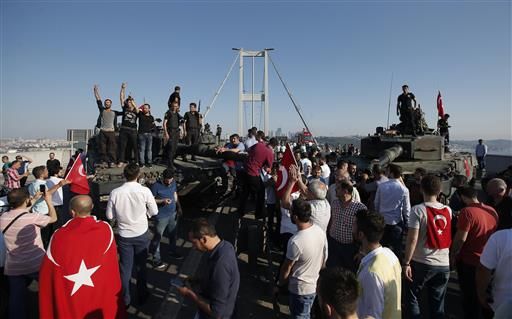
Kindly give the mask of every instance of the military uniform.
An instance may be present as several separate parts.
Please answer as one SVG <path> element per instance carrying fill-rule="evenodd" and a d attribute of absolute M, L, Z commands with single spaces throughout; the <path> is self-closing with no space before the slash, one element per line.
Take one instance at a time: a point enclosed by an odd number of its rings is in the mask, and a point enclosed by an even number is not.
<path fill-rule="evenodd" d="M 184 120 L 186 125 L 186 145 L 193 145 L 198 144 L 200 135 L 200 122 L 201 114 L 196 111 L 194 112 L 186 112 L 184 116 Z M 192 160 L 195 160 L 195 155 L 192 155 Z"/>
<path fill-rule="evenodd" d="M 169 135 L 169 140 L 166 147 L 166 151 L 168 155 L 168 167 L 174 167 L 173 163 L 176 153 L 179 137 L 179 131 L 180 123 L 183 119 L 179 113 L 174 113 L 170 111 L 166 111 L 164 119 L 168 122 L 166 122 L 166 128 Z"/>

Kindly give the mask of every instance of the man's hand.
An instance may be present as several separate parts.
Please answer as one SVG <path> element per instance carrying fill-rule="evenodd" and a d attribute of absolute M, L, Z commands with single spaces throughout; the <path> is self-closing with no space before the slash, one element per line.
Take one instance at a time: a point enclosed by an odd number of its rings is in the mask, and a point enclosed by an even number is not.
<path fill-rule="evenodd" d="M 99 89 L 99 86 L 96 84 L 94 84 L 93 88 L 95 91 Z"/>
<path fill-rule="evenodd" d="M 165 199 L 164 200 L 163 204 L 166 205 L 170 205 L 172 201 L 171 199 L 167 198 Z"/>
<path fill-rule="evenodd" d="M 30 174 L 28 170 L 21 176 L 27 176 L 27 178 Z"/>
<path fill-rule="evenodd" d="M 291 165 L 289 169 L 289 181 L 293 183 L 295 183 L 299 181 L 300 179 L 300 175 L 298 167 L 295 165 Z"/>
<path fill-rule="evenodd" d="M 402 269 L 403 269 L 404 275 L 407 280 L 411 282 L 413 281 L 412 274 L 412 269 L 410 265 L 404 265 Z"/>
<path fill-rule="evenodd" d="M 126 88 L 126 84 L 124 81 L 121 86 L 122 89 L 125 89 Z"/>
<path fill-rule="evenodd" d="M 194 301 L 198 299 L 197 295 L 189 288 L 185 286 L 181 287 L 177 287 L 177 290 L 183 297 L 188 298 Z"/>
<path fill-rule="evenodd" d="M 62 186 L 60 187 L 73 183 L 71 182 L 73 181 L 64 179 L 59 182 L 59 186 Z"/>

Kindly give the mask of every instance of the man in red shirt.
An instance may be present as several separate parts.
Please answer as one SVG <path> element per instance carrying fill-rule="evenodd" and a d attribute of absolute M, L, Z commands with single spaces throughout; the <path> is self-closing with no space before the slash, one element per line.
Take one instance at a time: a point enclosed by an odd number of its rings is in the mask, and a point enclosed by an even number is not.
<path fill-rule="evenodd" d="M 278 144 L 277 139 L 271 138 L 268 144 L 263 142 L 259 142 L 252 146 L 248 151 L 248 157 L 245 164 L 246 172 L 246 176 L 240 201 L 238 213 L 242 217 L 245 213 L 245 206 L 250 194 L 254 194 L 256 198 L 255 214 L 256 218 L 263 218 L 264 194 L 264 187 L 261 180 L 260 173 L 262 168 L 270 169 L 274 160 L 274 154 L 273 150 Z"/>
<path fill-rule="evenodd" d="M 483 249 L 489 238 L 496 230 L 498 223 L 498 215 L 493 208 L 479 202 L 477 198 L 477 192 L 472 188 L 467 186 L 459 189 L 458 192 L 465 206 L 460 213 L 457 224 L 457 231 L 451 248 L 450 259 L 450 263 L 452 266 L 456 265 L 459 283 L 463 297 L 463 307 L 466 318 L 479 318 L 481 314 L 487 317 L 486 310 L 480 307 L 476 291 L 475 274 Z"/>

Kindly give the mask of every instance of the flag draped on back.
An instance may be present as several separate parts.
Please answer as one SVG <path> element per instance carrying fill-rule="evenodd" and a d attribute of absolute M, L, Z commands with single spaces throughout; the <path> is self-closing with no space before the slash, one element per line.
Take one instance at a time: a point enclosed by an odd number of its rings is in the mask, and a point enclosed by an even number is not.
<path fill-rule="evenodd" d="M 427 216 L 427 234 L 426 247 L 432 249 L 445 249 L 450 247 L 451 243 L 451 215 L 449 209 L 445 207 L 440 209 L 435 208 L 426 206 Z"/>
<path fill-rule="evenodd" d="M 442 98 L 440 91 L 438 91 L 437 102 L 437 104 L 438 116 L 442 118 L 443 116 L 444 118 L 444 110 Z"/>
<path fill-rule="evenodd" d="M 278 175 L 276 185 L 276 189 L 278 197 L 282 198 L 286 189 L 288 182 L 288 172 L 291 165 L 297 165 L 290 146 L 291 145 L 287 144 L 277 175 Z M 292 193 L 298 191 L 298 187 L 296 184 L 292 190 Z"/>
<path fill-rule="evenodd" d="M 125 306 L 123 300 L 116 245 L 111 227 L 105 222 L 96 220 L 94 216 L 74 218 L 54 233 L 41 266 L 39 278 L 39 310 L 40 318 L 46 319 L 61 318 L 126 318 Z"/>
<path fill-rule="evenodd" d="M 79 155 L 74 162 L 66 178 L 67 180 L 71 181 L 70 188 L 71 192 L 78 194 L 89 194 L 90 190 L 88 182 L 87 177 L 86 171 L 84 167 L 81 154 Z"/>

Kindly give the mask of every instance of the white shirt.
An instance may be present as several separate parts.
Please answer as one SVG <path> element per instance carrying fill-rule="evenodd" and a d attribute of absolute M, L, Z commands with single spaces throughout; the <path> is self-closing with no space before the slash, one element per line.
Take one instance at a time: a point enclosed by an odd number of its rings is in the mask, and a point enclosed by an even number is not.
<path fill-rule="evenodd" d="M 486 145 L 484 144 L 477 144 L 475 150 L 475 155 L 478 157 L 482 157 L 486 156 L 488 150 Z"/>
<path fill-rule="evenodd" d="M 331 172 L 331 171 L 329 167 L 325 162 L 322 166 L 321 164 L 321 177 L 323 177 L 328 183 Z"/>
<path fill-rule="evenodd" d="M 106 212 L 107 219 L 116 219 L 118 223 L 120 237 L 130 238 L 143 235 L 148 229 L 148 217 L 155 216 L 158 212 L 158 208 L 154 197 L 149 188 L 143 186 L 136 182 L 126 182 L 121 186 L 113 190 L 110 195 L 107 205 Z"/>
<path fill-rule="evenodd" d="M 382 247 L 375 249 L 362 258 L 358 272 L 358 279 L 361 289 L 361 295 L 358 301 L 357 313 L 360 318 L 366 318 L 371 317 L 377 319 L 388 319 L 401 318 L 401 268 L 399 260 L 390 249 Z"/>
<path fill-rule="evenodd" d="M 492 296 L 494 301 L 491 307 L 496 311 L 503 303 L 512 301 L 512 273 L 510 270 L 512 267 L 512 229 L 499 230 L 491 236 L 484 248 L 480 259 L 480 263 L 489 270 L 494 270 L 492 285 Z"/>
<path fill-rule="evenodd" d="M 250 150 L 248 149 L 259 142 L 257 141 L 255 136 L 251 136 L 253 137 L 247 138 L 247 140 L 245 142 L 245 150 L 247 151 Z"/>
<path fill-rule="evenodd" d="M 378 185 L 377 192 L 376 192 L 374 204 L 376 211 L 380 213 L 384 217 L 386 225 L 395 225 L 399 223 L 403 220 L 405 226 L 407 224 L 411 208 L 408 188 L 405 186 L 397 179 L 393 179 Z"/>
<path fill-rule="evenodd" d="M 282 207 L 280 208 L 281 212 L 281 219 L 280 230 L 280 234 L 288 233 L 295 234 L 297 233 L 297 229 L 296 225 L 292 223 L 291 218 L 290 212 L 289 210 Z M 296 192 L 291 194 L 291 199 L 292 201 L 300 197 L 300 192 Z"/>
<path fill-rule="evenodd" d="M 57 191 L 53 193 L 52 198 L 52 204 L 55 206 L 62 206 L 63 204 L 63 191 L 61 186 Z M 62 181 L 62 178 L 51 176 L 46 182 L 47 188 L 50 189 L 56 185 L 61 181 Z"/>
<path fill-rule="evenodd" d="M 313 224 L 318 225 L 325 233 L 326 231 L 330 220 L 331 214 L 331 208 L 329 202 L 325 199 L 321 200 L 308 200 L 311 206 L 311 220 Z"/>
<path fill-rule="evenodd" d="M 272 186 L 265 186 L 265 202 L 267 205 L 270 204 L 276 204 L 276 194 L 275 185 L 270 185 Z M 265 183 L 269 181 L 272 177 L 272 175 L 268 173 L 267 172 L 266 170 L 262 169 L 260 175 L 261 178 L 263 183 Z"/>
<path fill-rule="evenodd" d="M 286 258 L 294 262 L 289 279 L 289 285 L 288 287 L 290 292 L 299 295 L 307 295 L 316 293 L 316 286 L 321 268 L 327 259 L 327 239 L 324 231 L 314 224 L 306 229 L 298 231 L 293 237 L 291 237 L 288 243 Z"/>

